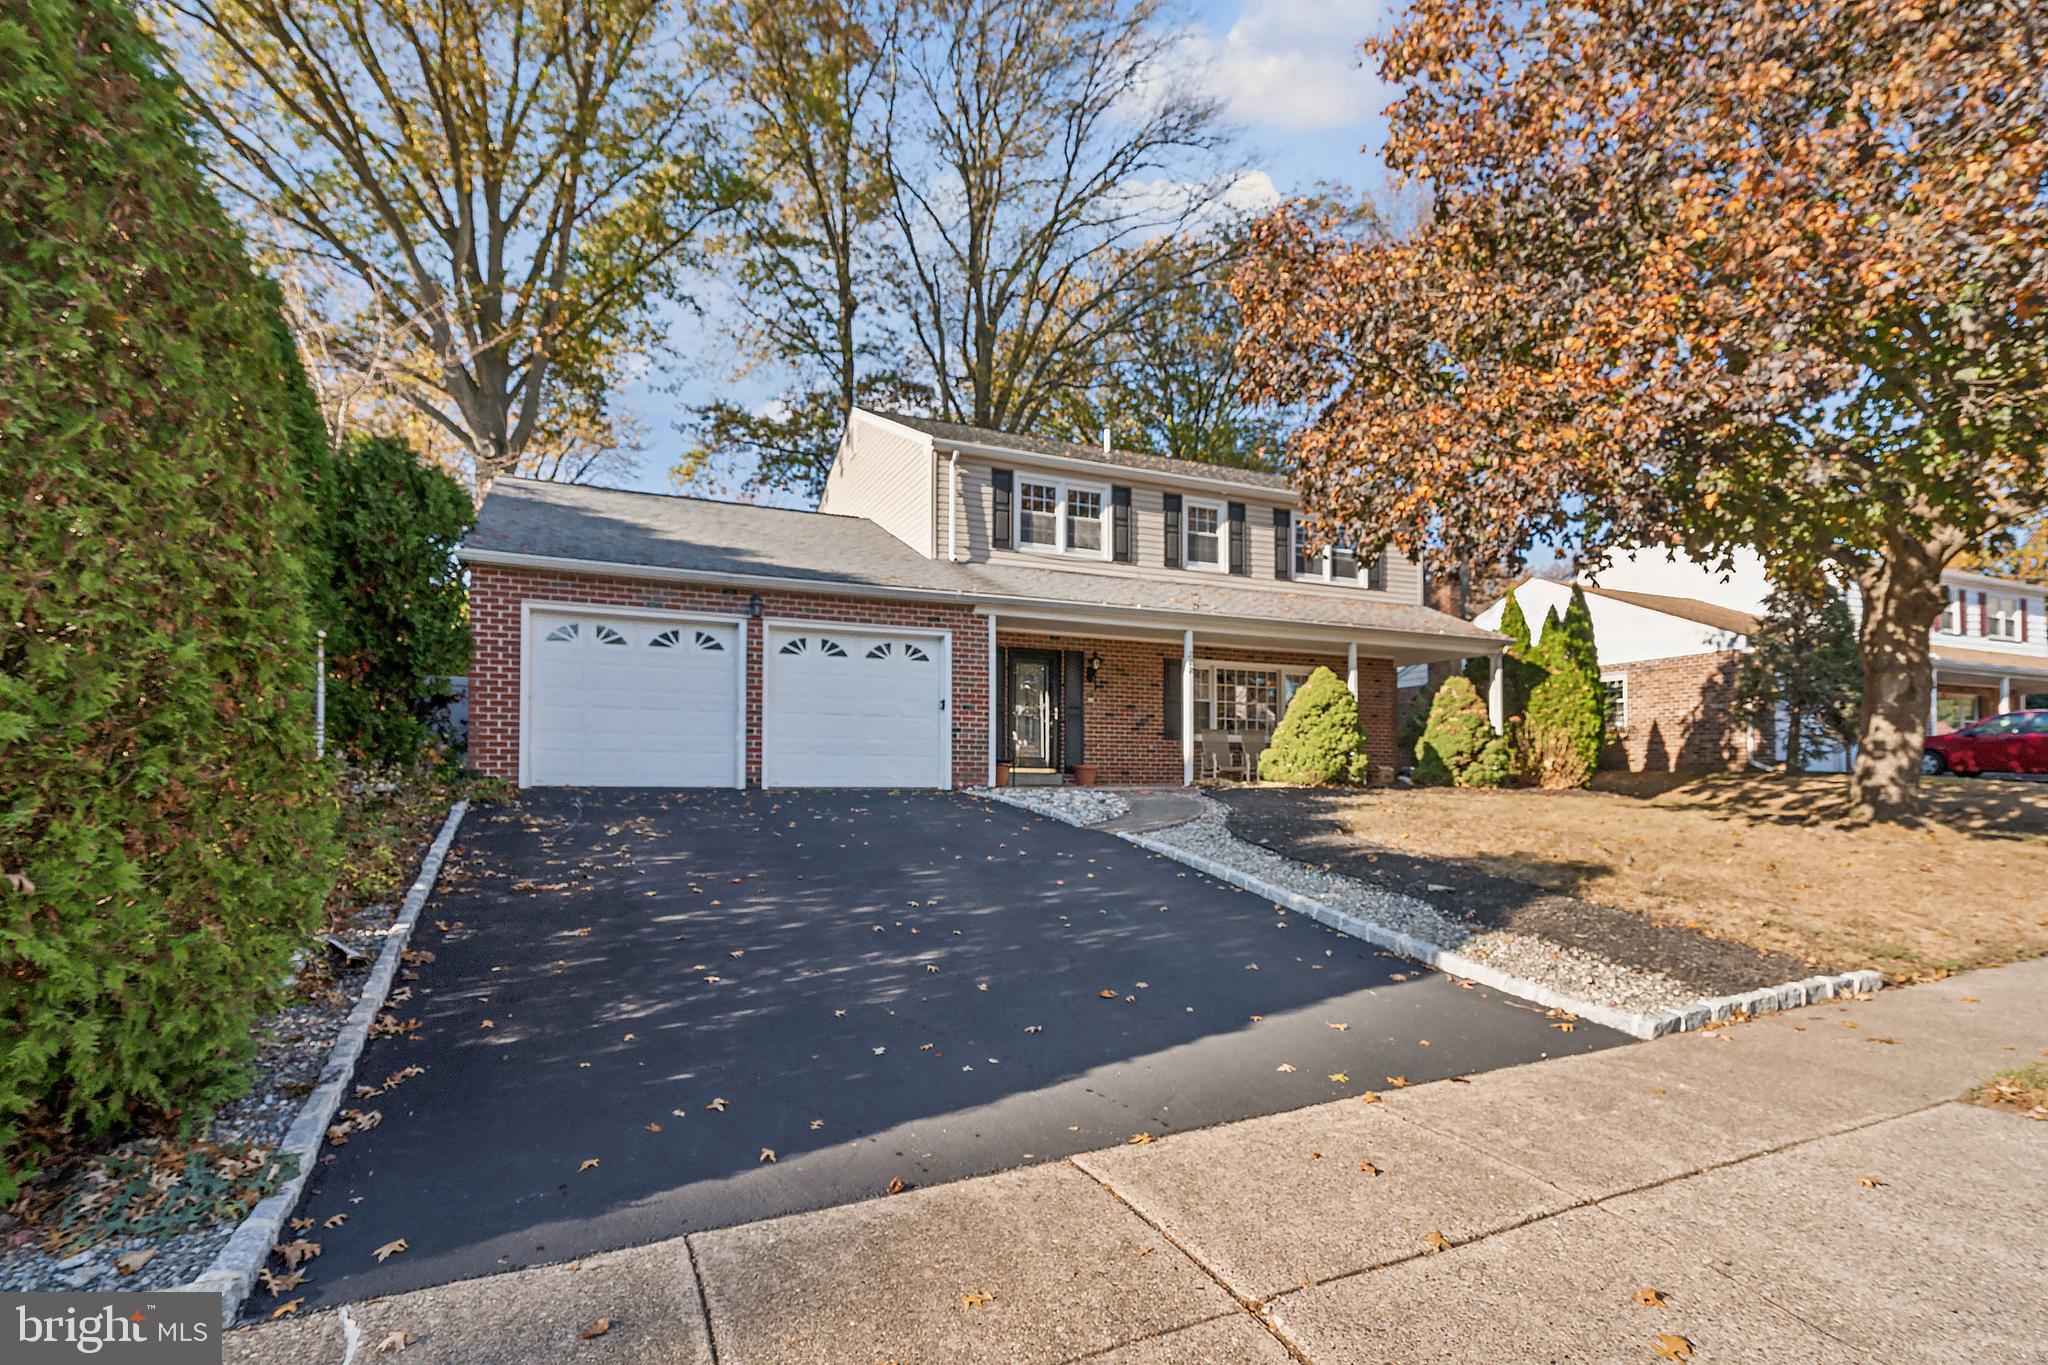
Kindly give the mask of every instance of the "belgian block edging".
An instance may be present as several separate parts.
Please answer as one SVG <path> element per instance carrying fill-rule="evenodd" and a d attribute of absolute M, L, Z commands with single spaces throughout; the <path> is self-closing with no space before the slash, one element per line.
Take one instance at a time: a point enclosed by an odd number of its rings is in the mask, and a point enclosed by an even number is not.
<path fill-rule="evenodd" d="M 1867 995 L 1882 989 L 1882 975 L 1872 969 L 1825 975 L 1655 1011 L 1629 1011 L 1574 998 L 1552 988 L 1382 925 L 1217 861 L 1137 832 L 1105 831 L 1146 850 L 1173 859 L 1211 877 L 1273 901 L 1347 935 L 1366 941 L 1450 974 L 1548 1008 L 1561 1009 L 1590 1022 L 1642 1039 L 1698 1029 L 1741 1013 L 1751 1015 L 1785 1010 L 1849 995 Z M 1039 810 L 1007 795 L 990 792 L 994 799 L 1082 828 L 1095 828 L 1064 814 Z"/>
<path fill-rule="evenodd" d="M 210 1266 L 181 1290 L 218 1292 L 222 1298 L 222 1327 L 232 1324 L 285 1225 L 317 1160 L 327 1126 L 346 1095 L 372 1023 L 384 1005 L 418 917 L 435 884 L 439 872 L 469 804 L 466 799 L 454 804 L 424 859 L 392 925 L 385 932 L 385 942 L 357 1002 L 331 1048 L 318 1084 L 308 1097 L 277 1151 L 297 1156 L 297 1171 L 277 1190 L 260 1202 L 236 1229 Z"/>

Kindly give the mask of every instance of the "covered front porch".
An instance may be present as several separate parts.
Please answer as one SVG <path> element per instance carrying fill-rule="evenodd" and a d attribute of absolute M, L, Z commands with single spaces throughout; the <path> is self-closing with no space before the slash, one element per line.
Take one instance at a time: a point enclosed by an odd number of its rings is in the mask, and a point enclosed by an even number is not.
<path fill-rule="evenodd" d="M 2048 657 L 2015 654 L 2010 656 L 1986 650 L 1936 650 L 1934 656 L 1928 733 L 1945 734 L 1994 716 L 2017 710 L 2048 709 Z"/>
<path fill-rule="evenodd" d="M 1474 641 L 1379 631 L 1343 631 L 1256 621 L 1156 622 L 988 612 L 991 636 L 991 784 L 1022 785 L 1091 782 L 1113 785 L 1187 785 L 1207 779 L 1248 780 L 1295 692 L 1319 665 L 1345 679 L 1358 703 L 1375 784 L 1389 781 L 1402 761 L 1395 750 L 1397 669 L 1403 665 L 1466 657 L 1474 653 Z"/>

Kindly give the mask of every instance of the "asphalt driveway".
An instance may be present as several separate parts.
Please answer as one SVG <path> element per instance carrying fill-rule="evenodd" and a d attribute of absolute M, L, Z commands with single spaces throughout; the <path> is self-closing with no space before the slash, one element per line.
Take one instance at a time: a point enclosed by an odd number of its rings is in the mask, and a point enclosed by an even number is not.
<path fill-rule="evenodd" d="M 1614 1045 L 1624 1038 L 1584 1023 L 1566 1033 L 1527 1004 L 1458 984 L 1115 839 L 972 798 L 934 793 L 559 792 L 472 812 L 414 937 L 415 960 L 388 1012 L 407 1032 L 373 1037 L 356 1076 L 359 1087 L 421 1070 L 353 1104 L 381 1120 L 323 1153 L 299 1211 L 322 1254 L 306 1265 L 308 1309 L 884 1194 L 894 1180 L 917 1187 L 1360 1093 Z M 259 1288 L 248 1312 L 265 1317 L 271 1302 Z M 403 1238 L 407 1248 L 378 1262 L 375 1250 Z"/>

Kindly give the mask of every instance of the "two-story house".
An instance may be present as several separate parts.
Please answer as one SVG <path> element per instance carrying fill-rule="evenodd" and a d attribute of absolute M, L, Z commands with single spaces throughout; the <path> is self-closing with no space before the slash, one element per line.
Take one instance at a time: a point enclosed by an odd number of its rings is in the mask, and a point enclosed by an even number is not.
<path fill-rule="evenodd" d="M 855 410 L 815 512 L 504 478 L 493 485 L 459 554 L 470 573 L 474 657 L 469 689 L 471 761 L 518 785 L 757 786 L 954 786 L 1064 780 L 1083 767 L 1104 783 L 1186 783 L 1203 774 L 1246 773 L 1309 670 L 1327 664 L 1352 685 L 1379 781 L 1394 772 L 1394 677 L 1399 666 L 1497 652 L 1502 637 L 1424 606 L 1417 565 L 1395 553 L 1309 552 L 1295 495 L 1277 475 Z"/>
<path fill-rule="evenodd" d="M 1762 560 L 1752 552 L 1739 553 L 1725 572 L 1661 549 L 1624 554 L 1581 584 L 1592 616 L 1613 736 L 1605 762 L 1636 771 L 1700 770 L 1776 763 L 1783 753 L 1783 722 L 1759 724 L 1735 705 L 1735 681 L 1751 635 L 1758 627 L 1769 585 Z M 1948 607 L 1932 625 L 1929 733 L 1944 733 L 1987 717 L 2018 709 L 2048 708 L 2048 591 L 2042 587 L 1954 569 L 1943 575 Z M 1564 611 L 1574 584 L 1533 578 L 1517 586 L 1515 596 L 1537 634 L 1549 608 Z M 1809 749 L 1809 770 L 1843 771 L 1849 758 L 1837 745 Z M 1500 623 L 1504 599 L 1477 615 L 1478 624 L 1493 627 Z M 1852 616 L 1861 604 L 1849 593 Z"/>

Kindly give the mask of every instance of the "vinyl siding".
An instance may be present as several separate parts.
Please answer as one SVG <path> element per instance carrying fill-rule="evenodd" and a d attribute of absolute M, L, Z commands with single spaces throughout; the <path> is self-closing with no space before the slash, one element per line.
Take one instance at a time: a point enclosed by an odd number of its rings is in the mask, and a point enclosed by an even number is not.
<path fill-rule="evenodd" d="M 929 438 L 894 427 L 856 411 L 830 471 L 818 508 L 820 512 L 867 517 L 927 558 L 935 557 L 934 460 Z"/>
<path fill-rule="evenodd" d="M 957 522 L 961 558 L 971 561 L 995 560 L 1102 573 L 1179 580 L 1183 575 L 1205 571 L 1169 568 L 1164 565 L 1164 496 L 1179 491 L 1184 499 L 1243 502 L 1246 506 L 1249 576 L 1232 579 L 1247 586 L 1263 583 L 1299 590 L 1374 597 L 1414 604 L 1422 603 L 1422 575 L 1414 561 L 1396 554 L 1389 557 L 1386 592 L 1374 594 L 1358 587 L 1277 580 L 1273 574 L 1275 530 L 1271 510 L 1285 504 L 1248 489 L 1241 493 L 1216 492 L 1131 476 L 1131 471 L 1105 467 L 1100 476 L 1048 474 L 1132 488 L 1132 537 L 1136 563 L 1122 564 L 1079 555 L 1069 556 L 991 548 L 990 462 L 981 457 L 960 457 L 961 496 Z M 934 485 L 937 553 L 946 553 L 946 452 L 939 451 Z M 1021 478 L 1030 466 L 1015 465 Z"/>

